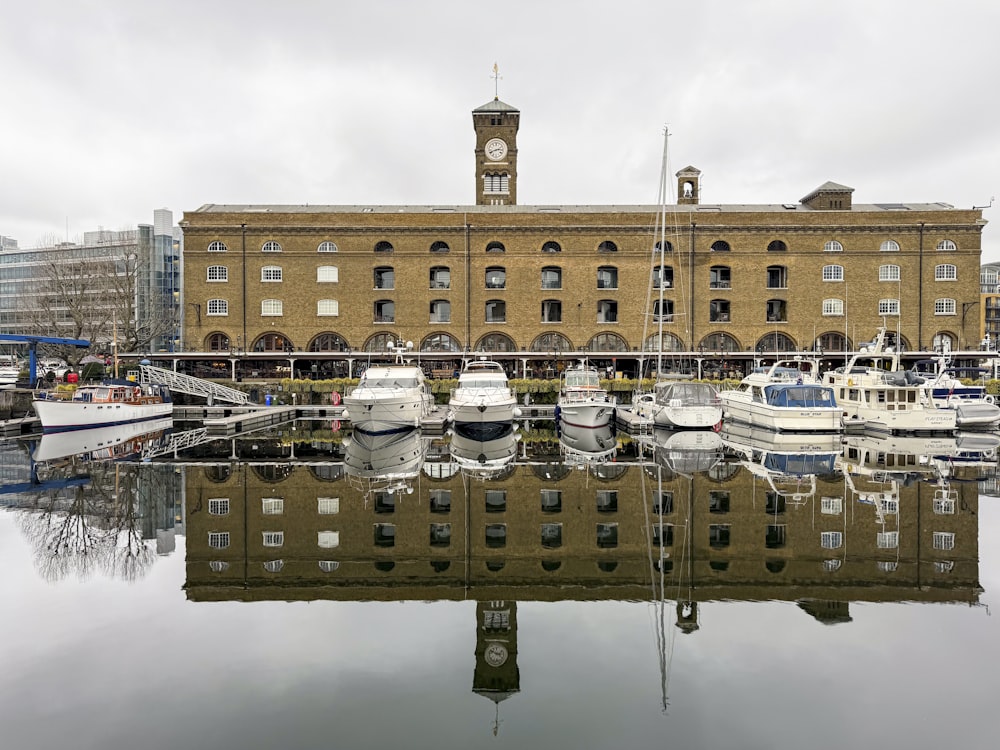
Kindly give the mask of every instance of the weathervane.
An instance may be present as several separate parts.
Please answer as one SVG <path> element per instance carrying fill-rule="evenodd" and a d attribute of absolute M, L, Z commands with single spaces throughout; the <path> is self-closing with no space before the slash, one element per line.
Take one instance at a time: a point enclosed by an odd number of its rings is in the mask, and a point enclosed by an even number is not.
<path fill-rule="evenodd" d="M 498 68 L 498 64 L 495 62 L 492 69 L 493 73 L 490 77 L 494 79 L 495 83 L 495 101 L 498 101 L 498 82 L 503 78 L 499 75 Z"/>

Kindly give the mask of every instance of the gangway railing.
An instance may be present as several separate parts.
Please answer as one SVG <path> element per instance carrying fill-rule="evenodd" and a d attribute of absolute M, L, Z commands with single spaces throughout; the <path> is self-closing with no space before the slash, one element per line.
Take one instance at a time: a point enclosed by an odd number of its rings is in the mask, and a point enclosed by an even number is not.
<path fill-rule="evenodd" d="M 181 392 L 196 396 L 204 397 L 210 405 L 218 401 L 241 405 L 250 403 L 248 394 L 242 391 L 205 380 L 150 365 L 140 365 L 140 374 L 141 382 L 166 385 L 172 392 Z"/>

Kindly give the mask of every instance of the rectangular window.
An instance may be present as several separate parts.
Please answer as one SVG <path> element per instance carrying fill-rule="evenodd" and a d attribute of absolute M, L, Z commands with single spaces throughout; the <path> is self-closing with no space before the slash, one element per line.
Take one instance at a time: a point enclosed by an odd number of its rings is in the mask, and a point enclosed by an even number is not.
<path fill-rule="evenodd" d="M 279 515 L 283 513 L 284 507 L 284 502 L 283 498 L 267 497 L 262 499 L 262 514 L 267 515 Z"/>
<path fill-rule="evenodd" d="M 554 323 L 561 322 L 561 302 L 557 300 L 546 300 L 542 302 L 541 313 L 541 322 L 546 323 Z"/>
<path fill-rule="evenodd" d="M 878 313 L 880 316 L 887 315 L 892 315 L 899 316 L 899 299 L 883 299 L 879 301 L 878 308 Z"/>
<path fill-rule="evenodd" d="M 432 523 L 430 526 L 430 536 L 429 540 L 432 547 L 445 547 L 450 545 L 451 537 L 451 524 L 447 523 Z"/>
<path fill-rule="evenodd" d="M 821 547 L 824 549 L 838 549 L 842 547 L 843 541 L 843 537 L 842 532 L 836 531 L 821 532 Z"/>
<path fill-rule="evenodd" d="M 486 302 L 486 323 L 500 323 L 505 322 L 506 318 L 505 307 L 505 302 L 498 300 Z"/>
<path fill-rule="evenodd" d="M 261 316 L 267 317 L 282 316 L 283 314 L 283 304 L 281 300 L 275 299 L 265 299 L 261 301 Z"/>
<path fill-rule="evenodd" d="M 339 303 L 337 300 L 329 299 L 322 299 L 317 301 L 317 316 L 339 316 Z"/>
<path fill-rule="evenodd" d="M 228 515 L 230 511 L 230 500 L 227 498 L 211 498 L 208 502 L 208 511 L 210 515 Z"/>
<path fill-rule="evenodd" d="M 261 277 L 261 282 L 281 282 L 283 278 L 282 269 L 281 267 L 271 266 L 266 266 L 262 268 Z"/>
<path fill-rule="evenodd" d="M 317 512 L 321 515 L 330 515 L 339 513 L 339 497 L 319 497 L 317 499 L 318 505 Z"/>
<path fill-rule="evenodd" d="M 822 314 L 825 316 L 843 316 L 843 300 L 837 299 L 827 299 L 823 301 Z"/>
<path fill-rule="evenodd" d="M 879 282 L 887 281 L 900 281 L 900 266 L 894 264 L 880 265 L 879 274 Z"/>
<path fill-rule="evenodd" d="M 617 301 L 611 300 L 602 300 L 598 302 L 597 318 L 597 322 L 601 324 L 618 323 L 618 305 Z"/>
<path fill-rule="evenodd" d="M 335 531 L 319 531 L 317 541 L 319 548 L 335 548 L 339 546 L 339 532 Z"/>
<path fill-rule="evenodd" d="M 957 266 L 950 264 L 940 264 L 935 267 L 935 281 L 952 281 L 957 280 Z"/>
<path fill-rule="evenodd" d="M 542 512 L 551 513 L 560 512 L 562 508 L 561 504 L 562 494 L 560 490 L 543 489 L 541 492 L 541 508 Z"/>
<path fill-rule="evenodd" d="M 284 536 L 282 531 L 266 531 L 262 533 L 262 542 L 264 547 L 278 547 L 283 546 Z"/>
<path fill-rule="evenodd" d="M 831 515 L 840 515 L 842 511 L 843 501 L 842 497 L 830 497 L 824 496 L 821 500 L 821 513 Z"/>
<path fill-rule="evenodd" d="M 541 283 L 542 289 L 561 289 L 562 285 L 561 280 L 561 269 L 555 268 L 547 268 L 542 270 Z"/>
<path fill-rule="evenodd" d="M 896 530 L 891 532 L 878 532 L 876 540 L 877 546 L 880 549 L 894 549 L 898 548 L 898 533 Z"/>
<path fill-rule="evenodd" d="M 207 270 L 207 282 L 228 282 L 228 268 L 225 266 L 210 266 Z"/>
<path fill-rule="evenodd" d="M 956 315 L 956 300 L 944 298 L 935 300 L 935 315 Z"/>
<path fill-rule="evenodd" d="M 951 498 L 935 498 L 933 502 L 933 513 L 940 515 L 951 515 L 955 513 L 955 500 Z"/>
<path fill-rule="evenodd" d="M 230 541 L 230 537 L 229 532 L 211 532 L 209 535 L 209 542 L 208 540 L 209 547 L 217 549 L 223 549 L 228 548 Z"/>
<path fill-rule="evenodd" d="M 823 267 L 822 274 L 822 280 L 825 282 L 839 282 L 844 280 L 844 271 L 843 266 L 837 265 L 828 265 Z"/>
<path fill-rule="evenodd" d="M 951 550 L 954 548 L 955 538 L 955 534 L 948 532 L 933 532 L 932 542 L 933 544 L 933 548 L 937 550 Z"/>

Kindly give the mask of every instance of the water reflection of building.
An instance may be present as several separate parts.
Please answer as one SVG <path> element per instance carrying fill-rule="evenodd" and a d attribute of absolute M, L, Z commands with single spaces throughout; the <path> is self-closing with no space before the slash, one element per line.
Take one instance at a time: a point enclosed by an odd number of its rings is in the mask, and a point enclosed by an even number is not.
<path fill-rule="evenodd" d="M 473 681 L 473 692 L 488 698 L 497 705 L 494 731 L 496 735 L 499 725 L 499 704 L 520 691 L 520 676 L 517 661 L 517 602 L 498 600 L 497 601 L 477 602 L 476 611 L 477 622 L 476 657 Z"/>
<path fill-rule="evenodd" d="M 942 502 L 936 482 L 899 481 L 892 501 L 877 506 L 861 501 L 858 491 L 873 493 L 882 476 L 846 478 L 840 471 L 811 476 L 793 503 L 775 482 L 734 460 L 719 461 L 707 472 L 684 475 L 660 464 L 610 463 L 574 471 L 557 461 L 518 465 L 494 480 L 471 482 L 462 473 L 422 472 L 412 481 L 413 494 L 377 497 L 373 503 L 328 465 L 234 464 L 187 468 L 188 596 L 193 599 L 267 599 L 271 598 L 541 600 L 646 598 L 657 567 L 688 591 L 691 602 L 719 599 L 855 601 L 976 601 L 978 597 L 977 483 L 950 481 L 948 502 Z"/>

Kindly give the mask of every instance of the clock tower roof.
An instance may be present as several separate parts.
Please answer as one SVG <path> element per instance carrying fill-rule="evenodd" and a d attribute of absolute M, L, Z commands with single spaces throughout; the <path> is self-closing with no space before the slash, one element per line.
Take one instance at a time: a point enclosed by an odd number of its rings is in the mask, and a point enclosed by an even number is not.
<path fill-rule="evenodd" d="M 474 109 L 472 113 L 519 113 L 519 109 L 496 98 L 494 100 Z"/>

